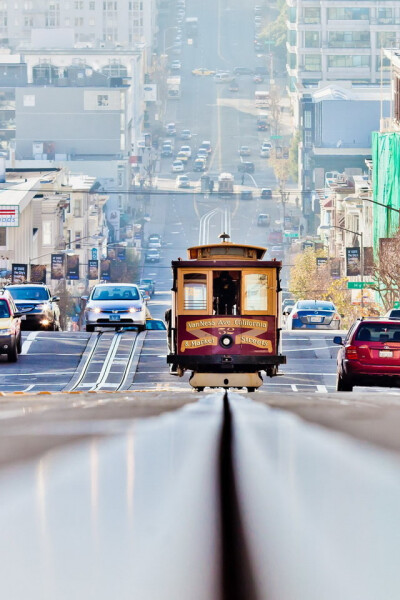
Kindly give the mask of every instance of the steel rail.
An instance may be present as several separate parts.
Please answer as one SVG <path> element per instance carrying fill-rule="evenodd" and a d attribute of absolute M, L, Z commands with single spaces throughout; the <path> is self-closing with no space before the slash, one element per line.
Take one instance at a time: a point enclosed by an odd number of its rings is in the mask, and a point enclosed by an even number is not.
<path fill-rule="evenodd" d="M 103 332 L 98 332 L 95 342 L 87 355 L 86 360 L 79 374 L 78 378 L 71 387 L 66 386 L 65 391 L 75 391 L 79 386 L 83 380 L 89 368 L 91 361 L 100 342 Z"/>

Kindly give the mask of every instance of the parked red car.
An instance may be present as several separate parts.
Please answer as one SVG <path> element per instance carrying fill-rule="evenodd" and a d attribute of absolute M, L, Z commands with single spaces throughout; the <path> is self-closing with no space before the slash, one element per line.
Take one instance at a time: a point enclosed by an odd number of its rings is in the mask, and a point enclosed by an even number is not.
<path fill-rule="evenodd" d="M 400 387 L 400 320 L 368 318 L 357 320 L 350 328 L 344 340 L 339 336 L 334 337 L 333 341 L 341 346 L 337 358 L 337 391 L 352 391 L 354 385 L 371 386 Z"/>

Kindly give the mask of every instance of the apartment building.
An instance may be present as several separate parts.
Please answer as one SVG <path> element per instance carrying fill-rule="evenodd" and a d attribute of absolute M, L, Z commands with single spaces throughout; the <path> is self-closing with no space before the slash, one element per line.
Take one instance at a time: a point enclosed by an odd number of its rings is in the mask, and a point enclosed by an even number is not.
<path fill-rule="evenodd" d="M 381 70 L 381 63 L 387 64 L 387 60 L 382 60 L 382 48 L 395 47 L 400 43 L 400 2 L 396 0 L 358 0 L 349 4 L 346 0 L 286 0 L 288 5 L 288 38 L 287 42 L 288 58 L 287 69 L 290 79 L 290 91 L 295 92 L 305 88 L 316 87 L 319 82 L 348 81 L 354 84 L 378 84 L 382 76 L 385 80 L 390 78 L 390 70 Z"/>
<path fill-rule="evenodd" d="M 156 30 L 156 0 L 22 0 L 15 2 L 10 2 L 6 0 L 0 0 L 0 46 L 13 48 L 18 46 L 22 43 L 30 44 L 32 30 L 44 29 L 49 30 L 70 29 L 73 33 L 75 43 L 85 45 L 109 47 L 114 47 L 117 43 L 127 48 L 137 44 L 143 44 L 147 47 L 152 47 Z"/>
<path fill-rule="evenodd" d="M 373 132 L 372 141 L 372 174 L 374 210 L 374 248 L 376 253 L 379 248 L 380 239 L 393 237 L 397 233 L 400 223 L 399 215 L 400 207 L 400 50 L 385 50 L 385 55 L 391 66 L 392 80 L 391 91 L 392 95 L 390 116 L 381 120 L 379 131 Z"/>

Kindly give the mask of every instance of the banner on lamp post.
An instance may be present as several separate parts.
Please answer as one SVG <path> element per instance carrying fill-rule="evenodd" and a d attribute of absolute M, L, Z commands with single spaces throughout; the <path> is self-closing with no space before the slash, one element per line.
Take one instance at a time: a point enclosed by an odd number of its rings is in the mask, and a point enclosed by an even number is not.
<path fill-rule="evenodd" d="M 64 278 L 64 254 L 51 254 L 51 280 L 60 280 Z"/>
<path fill-rule="evenodd" d="M 103 259 L 102 261 L 101 259 L 100 274 L 100 279 L 102 280 L 109 281 L 111 277 L 110 267 L 111 263 L 112 262 L 108 259 Z"/>
<path fill-rule="evenodd" d="M 346 274 L 348 276 L 357 276 L 361 275 L 361 259 L 360 261 L 361 256 L 359 247 L 346 247 L 346 267 L 347 265 Z"/>
<path fill-rule="evenodd" d="M 66 268 L 66 279 L 73 280 L 79 280 L 79 255 L 67 255 Z"/>
<path fill-rule="evenodd" d="M 13 265 L 12 263 L 12 283 L 14 284 L 18 284 L 26 282 L 28 277 L 28 265 L 26 264 L 18 264 L 14 263 Z"/>
<path fill-rule="evenodd" d="M 99 276 L 99 264 L 98 260 L 89 259 L 88 264 L 88 280 L 98 280 Z"/>
<path fill-rule="evenodd" d="M 46 278 L 47 272 L 46 265 L 31 265 L 31 282 L 37 283 L 41 283 L 46 284 Z"/>

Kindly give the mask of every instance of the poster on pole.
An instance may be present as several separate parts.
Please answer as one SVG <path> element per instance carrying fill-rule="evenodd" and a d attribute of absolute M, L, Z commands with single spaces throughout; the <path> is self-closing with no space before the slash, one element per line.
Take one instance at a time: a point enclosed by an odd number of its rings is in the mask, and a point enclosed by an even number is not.
<path fill-rule="evenodd" d="M 317 268 L 323 267 L 327 264 L 328 260 L 328 258 L 326 257 L 318 257 L 317 256 L 316 261 Z"/>
<path fill-rule="evenodd" d="M 330 274 L 331 278 L 335 279 L 339 279 L 341 275 L 341 268 L 340 259 L 335 258 L 330 260 Z"/>
<path fill-rule="evenodd" d="M 67 255 L 66 276 L 67 279 L 72 280 L 79 280 L 79 255 Z"/>
<path fill-rule="evenodd" d="M 363 265 L 364 275 L 370 276 L 374 274 L 374 265 L 373 248 L 371 247 L 364 247 L 364 258 Z"/>
<path fill-rule="evenodd" d="M 89 258 L 88 265 L 88 280 L 98 280 L 99 276 L 99 272 L 98 265 L 99 265 L 98 260 L 90 259 Z"/>
<path fill-rule="evenodd" d="M 37 283 L 41 283 L 45 284 L 46 282 L 46 277 L 47 273 L 46 269 L 46 265 L 31 265 L 31 282 Z"/>
<path fill-rule="evenodd" d="M 23 283 L 27 281 L 28 273 L 28 265 L 26 264 L 18 264 L 14 263 L 13 265 L 12 263 L 12 283 L 15 284 L 19 284 Z"/>
<path fill-rule="evenodd" d="M 51 254 L 51 280 L 60 280 L 64 278 L 64 254 Z"/>
<path fill-rule="evenodd" d="M 361 275 L 360 247 L 346 247 L 346 263 L 347 267 L 346 274 L 348 276 L 357 276 Z"/>
<path fill-rule="evenodd" d="M 111 268 L 110 270 L 111 261 L 108 259 L 103 259 L 102 261 L 101 259 L 100 275 L 100 279 L 102 280 L 109 281 L 111 277 Z"/>

